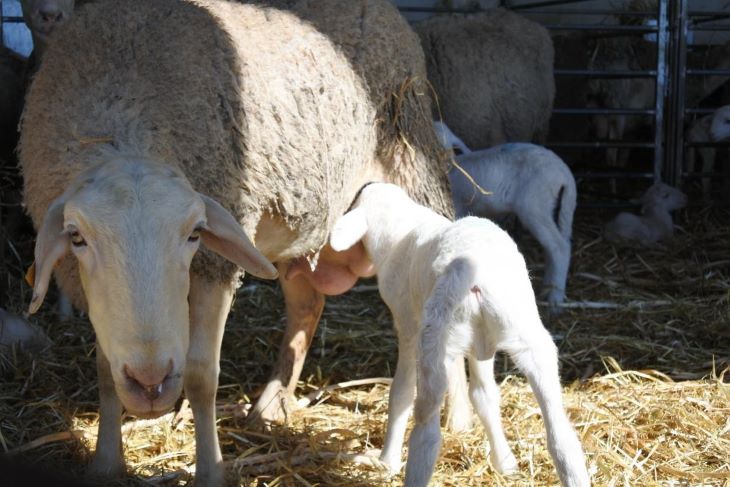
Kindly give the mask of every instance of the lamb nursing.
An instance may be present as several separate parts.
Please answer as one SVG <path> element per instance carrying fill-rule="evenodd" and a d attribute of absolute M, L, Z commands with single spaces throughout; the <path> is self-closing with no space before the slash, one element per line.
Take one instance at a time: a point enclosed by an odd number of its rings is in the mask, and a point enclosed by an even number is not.
<path fill-rule="evenodd" d="M 341 252 L 361 243 L 374 267 L 363 275 L 377 274 L 380 294 L 392 312 L 399 345 L 397 368 L 390 392 L 387 432 L 381 459 L 394 473 L 400 470 L 401 450 L 408 417 L 416 389 L 414 416 L 416 424 L 410 437 L 405 486 L 427 486 L 440 450 L 439 412 L 447 387 L 447 372 L 457 357 L 468 355 L 471 374 L 470 392 L 471 402 L 483 423 L 491 445 L 490 457 L 495 468 L 502 473 L 516 470 L 518 464 L 508 445 L 502 428 L 499 410 L 499 391 L 494 379 L 493 362 L 496 351 L 505 350 L 527 377 L 545 418 L 549 449 L 563 486 L 590 486 L 582 447 L 563 408 L 556 347 L 540 319 L 525 262 L 512 239 L 493 222 L 469 216 L 453 223 L 411 200 L 403 190 L 394 185 L 373 183 L 363 189 L 352 209 L 335 223 L 330 239 L 332 248 Z"/>
<path fill-rule="evenodd" d="M 215 403 L 223 329 L 242 269 L 264 278 L 275 278 L 278 268 L 283 278 L 291 260 L 319 254 L 336 219 L 345 212 L 361 186 L 370 181 L 392 181 L 409 188 L 414 197 L 449 216 L 448 181 L 438 159 L 438 144 L 430 126 L 430 106 L 421 86 L 412 80 L 426 77 L 417 37 L 388 0 L 367 0 L 367 9 L 359 2 L 316 0 L 301 2 L 296 13 L 261 5 L 222 1 L 138 0 L 98 0 L 79 10 L 54 36 L 28 91 L 22 122 L 19 156 L 23 174 L 25 203 L 37 229 L 35 281 L 31 312 L 41 305 L 53 274 L 78 308 L 86 310 L 96 333 L 100 404 L 99 436 L 91 471 L 107 476 L 124 473 L 121 436 L 122 409 L 142 417 L 157 416 L 173 406 L 184 387 L 194 415 L 196 442 L 196 486 L 221 485 L 224 473 L 217 435 Z M 281 279 L 288 320 L 278 363 L 254 413 L 264 419 L 279 419 L 294 388 L 325 301 L 322 294 L 303 278 Z M 350 51 L 339 46 L 348 38 L 364 48 Z M 399 94 L 397 111 L 393 106 L 394 92 Z"/>

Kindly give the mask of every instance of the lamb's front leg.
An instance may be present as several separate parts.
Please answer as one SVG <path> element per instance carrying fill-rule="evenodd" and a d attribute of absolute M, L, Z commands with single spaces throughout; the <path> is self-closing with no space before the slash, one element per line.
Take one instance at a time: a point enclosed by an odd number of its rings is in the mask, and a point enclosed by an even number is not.
<path fill-rule="evenodd" d="M 184 378 L 184 388 L 192 409 L 195 425 L 196 453 L 196 471 L 195 482 L 197 487 L 206 486 L 219 486 L 223 484 L 224 474 L 216 427 L 216 407 L 215 402 L 218 383 L 220 351 L 225 322 L 229 312 L 234 292 L 231 285 L 211 282 L 191 275 L 191 281 L 189 298 L 190 308 L 190 341 Z"/>
<path fill-rule="evenodd" d="M 313 336 L 316 330 L 325 302 L 323 294 L 319 292 L 302 276 L 286 279 L 287 265 L 278 264 L 278 270 L 286 307 L 287 320 L 285 333 L 280 347 L 278 359 L 269 382 L 258 400 L 249 417 L 251 422 L 276 422 L 285 420 L 287 407 L 293 395 Z"/>
<path fill-rule="evenodd" d="M 392 475 L 400 471 L 402 450 L 407 423 L 414 400 L 416 383 L 416 364 L 417 342 L 414 338 L 407 341 L 399 339 L 398 357 L 395 375 L 389 393 L 388 415 L 385 440 L 380 459 L 388 468 Z"/>
<path fill-rule="evenodd" d="M 116 393 L 109 363 L 103 351 L 97 341 L 96 346 L 96 358 L 100 403 L 98 435 L 96 450 L 88 471 L 89 476 L 118 477 L 124 474 L 125 468 L 122 449 L 121 428 L 121 421 L 123 406 Z"/>

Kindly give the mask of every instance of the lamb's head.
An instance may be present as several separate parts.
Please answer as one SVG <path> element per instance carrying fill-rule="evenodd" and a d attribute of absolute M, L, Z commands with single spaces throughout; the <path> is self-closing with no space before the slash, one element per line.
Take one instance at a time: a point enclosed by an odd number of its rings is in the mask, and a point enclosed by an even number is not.
<path fill-rule="evenodd" d="M 471 151 L 461 139 L 453 133 L 449 127 L 444 122 L 438 121 L 433 121 L 433 127 L 439 141 L 444 149 L 453 151 L 455 155 L 458 155 L 471 153 Z"/>
<path fill-rule="evenodd" d="M 640 199 L 644 212 L 648 207 L 661 208 L 667 211 L 671 211 L 683 208 L 687 205 L 687 197 L 683 192 L 678 189 L 660 182 L 651 186 Z"/>
<path fill-rule="evenodd" d="M 721 141 L 730 138 L 730 105 L 726 105 L 717 109 L 713 114 L 710 127 L 710 136 L 713 141 Z"/>
<path fill-rule="evenodd" d="M 339 252 L 349 249 L 361 240 L 371 261 L 378 267 L 378 258 L 386 253 L 389 246 L 398 241 L 402 235 L 410 231 L 409 220 L 411 209 L 419 207 L 407 194 L 403 189 L 396 185 L 388 183 L 371 183 L 362 188 L 350 211 L 338 219 L 333 227 L 330 237 L 330 245 L 334 250 Z"/>
<path fill-rule="evenodd" d="M 21 0 L 21 5 L 24 19 L 29 29 L 31 30 L 35 44 L 41 43 L 44 44 L 48 42 L 48 37 L 55 29 L 69 20 L 73 14 L 75 4 L 75 0 Z"/>
<path fill-rule="evenodd" d="M 133 159 L 119 158 L 104 163 L 79 175 L 66 192 L 50 205 L 39 230 L 35 253 L 35 280 L 30 312 L 35 312 L 42 303 L 55 263 L 69 251 L 75 256 L 88 305 L 89 317 L 94 327 L 98 343 L 108 360 L 119 398 L 130 412 L 144 416 L 154 416 L 170 408 L 180 394 L 189 341 L 189 321 L 188 298 L 191 262 L 201 243 L 255 275 L 274 279 L 277 270 L 253 246 L 235 219 L 215 201 L 194 191 L 185 177 L 170 166 Z"/>

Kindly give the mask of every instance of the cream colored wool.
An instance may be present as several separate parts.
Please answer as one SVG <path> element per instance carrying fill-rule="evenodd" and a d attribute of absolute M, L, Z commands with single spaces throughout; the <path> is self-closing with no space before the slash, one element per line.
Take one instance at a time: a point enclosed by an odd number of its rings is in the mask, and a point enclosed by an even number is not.
<path fill-rule="evenodd" d="M 398 50 L 416 51 L 419 43 L 387 0 L 346 2 L 347 7 L 360 6 L 360 17 L 341 29 L 334 19 L 327 20 L 332 37 L 318 31 L 316 18 L 344 3 L 327 0 L 306 3 L 299 15 L 257 5 L 219 1 L 133 0 L 122 2 L 104 0 L 88 5 L 55 37 L 31 86 L 22 120 L 20 157 L 25 183 L 25 203 L 37 227 L 52 200 L 59 196 L 79 172 L 118 153 L 157 160 L 181 168 L 195 189 L 217 200 L 241 222 L 245 231 L 256 241 L 257 225 L 262 216 L 285 221 L 292 233 L 291 243 L 265 255 L 273 261 L 290 259 L 320 249 L 337 217 L 343 214 L 364 182 L 383 178 L 406 186 L 415 198 L 450 216 L 451 212 L 443 161 L 437 160 L 438 144 L 430 126 L 428 100 L 410 81 L 424 78 L 422 55 L 404 56 Z M 204 250 L 193 261 L 192 272 L 223 283 L 236 278 L 236 266 Z M 67 256 L 55 274 L 77 307 L 85 308 L 75 263 Z M 403 104 L 393 114 L 392 101 L 397 95 Z M 340 47 L 348 38 L 359 47 Z M 398 44 L 382 39 L 402 36 Z M 392 123 L 397 129 L 383 129 Z"/>
<path fill-rule="evenodd" d="M 554 50 L 550 36 L 544 27 L 517 14 L 501 8 L 495 8 L 476 14 L 442 16 L 434 17 L 415 26 L 426 54 L 428 76 L 438 97 L 443 121 L 471 148 L 475 150 L 509 142 L 545 142 L 555 94 L 553 71 Z"/>

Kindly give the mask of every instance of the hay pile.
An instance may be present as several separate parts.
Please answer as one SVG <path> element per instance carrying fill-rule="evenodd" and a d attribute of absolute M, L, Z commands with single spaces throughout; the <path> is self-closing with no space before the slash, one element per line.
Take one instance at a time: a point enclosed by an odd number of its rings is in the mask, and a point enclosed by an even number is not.
<path fill-rule="evenodd" d="M 546 322 L 560 348 L 566 407 L 584 443 L 595 485 L 729 485 L 730 476 L 730 388 L 727 371 L 730 364 L 730 211 L 694 211 L 679 216 L 680 231 L 674 242 L 661 249 L 637 252 L 612 248 L 598 239 L 603 213 L 579 213 L 575 227 L 574 259 L 568 289 L 569 299 L 583 303 Z M 329 301 L 303 373 L 298 393 L 312 402 L 289 417 L 289 424 L 265 432 L 249 430 L 244 417 L 253 392 L 265 382 L 284 328 L 283 302 L 277 287 L 251 281 L 239 291 L 225 339 L 218 402 L 220 435 L 224 457 L 231 465 L 229 475 L 236 485 L 401 485 L 402 475 L 387 481 L 363 454 L 382 446 L 387 407 L 387 377 L 392 377 L 396 350 L 388 312 L 368 282 L 353 293 Z M 0 449 L 20 452 L 21 457 L 80 474 L 96 439 L 97 404 L 92 333 L 84 318 L 67 324 L 59 323 L 48 305 L 39 319 L 56 343 L 47 353 L 31 357 L 12 353 L 0 362 Z M 541 414 L 524 380 L 503 357 L 497 363 L 502 386 L 504 427 L 520 464 L 520 474 L 507 478 L 496 474 L 487 459 L 486 441 L 480 425 L 470 434 L 446 435 L 435 478 L 437 485 L 556 485 L 558 481 L 547 451 Z M 156 420 L 125 423 L 125 454 L 132 476 L 117 485 L 182 485 L 190 479 L 194 463 L 194 429 L 189 408 L 184 400 L 176 411 Z M 538 244 L 520 238 L 534 276 L 541 276 Z M 319 389 L 336 382 L 375 378 L 368 384 L 342 387 L 316 394 Z M 14 304 L 21 308 L 30 296 L 17 285 Z"/>

